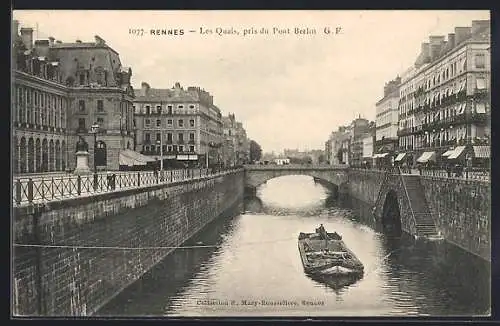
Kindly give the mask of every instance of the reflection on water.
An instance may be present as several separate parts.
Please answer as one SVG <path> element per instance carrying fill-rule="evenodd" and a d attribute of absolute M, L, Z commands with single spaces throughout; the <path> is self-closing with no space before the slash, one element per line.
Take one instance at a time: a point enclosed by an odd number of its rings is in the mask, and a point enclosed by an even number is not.
<path fill-rule="evenodd" d="M 330 194 L 328 190 L 308 177 L 293 176 L 273 179 L 259 189 L 256 197 L 245 200 L 245 212 L 232 217 L 219 219 L 186 245 L 202 243 L 213 247 L 176 250 L 142 278 L 127 289 L 99 311 L 98 315 L 251 316 L 282 315 L 313 316 L 452 315 L 483 315 L 489 310 L 489 267 L 487 263 L 445 243 L 420 243 L 410 238 L 388 239 L 368 226 L 360 222 L 361 218 L 346 207 L 347 203 Z M 366 273 L 360 278 L 314 279 L 304 274 L 297 246 L 298 232 L 312 232 L 321 222 L 328 231 L 336 231 L 342 235 L 345 242 L 364 264 Z"/>

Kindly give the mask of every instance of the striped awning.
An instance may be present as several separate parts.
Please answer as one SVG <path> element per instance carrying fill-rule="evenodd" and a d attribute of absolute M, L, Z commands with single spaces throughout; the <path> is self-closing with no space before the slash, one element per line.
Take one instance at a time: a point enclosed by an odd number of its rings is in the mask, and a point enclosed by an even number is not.
<path fill-rule="evenodd" d="M 473 149 L 475 158 L 490 158 L 490 146 L 486 146 L 482 145 L 484 146 L 473 146 Z"/>
<path fill-rule="evenodd" d="M 146 163 L 140 162 L 133 159 L 125 155 L 120 155 L 119 158 L 119 165 L 122 166 L 129 166 L 129 167 L 137 165 L 146 165 Z"/>
<path fill-rule="evenodd" d="M 435 152 L 424 152 L 417 160 L 418 163 L 425 163 L 429 161 L 434 161 L 435 159 Z"/>
<path fill-rule="evenodd" d="M 396 162 L 401 161 L 406 155 L 406 153 L 400 153 L 400 155 L 399 153 L 395 159 Z"/>
<path fill-rule="evenodd" d="M 126 149 L 127 150 L 124 150 L 120 151 L 119 158 L 120 165 L 132 166 L 136 165 L 140 165 L 144 166 L 145 165 L 149 162 L 154 162 L 155 160 L 154 158 L 146 156 L 134 151 Z"/>
<path fill-rule="evenodd" d="M 450 149 L 452 150 L 449 150 L 443 153 L 442 155 L 443 157 L 447 157 L 453 153 L 454 149 Z"/>
<path fill-rule="evenodd" d="M 465 150 L 465 146 L 457 146 L 453 151 L 448 157 L 448 159 L 456 159 L 460 157 Z"/>

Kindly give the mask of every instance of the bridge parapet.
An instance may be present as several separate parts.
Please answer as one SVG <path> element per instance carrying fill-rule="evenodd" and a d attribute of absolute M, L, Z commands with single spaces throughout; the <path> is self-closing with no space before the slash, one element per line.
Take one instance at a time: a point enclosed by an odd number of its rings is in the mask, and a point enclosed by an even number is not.
<path fill-rule="evenodd" d="M 273 164 L 269 165 L 244 165 L 245 175 L 245 186 L 251 188 L 255 188 L 269 180 L 278 177 L 292 175 L 305 175 L 324 180 L 339 187 L 345 185 L 348 180 L 348 165 L 302 165 L 296 164 L 278 165 Z"/>
<path fill-rule="evenodd" d="M 347 170 L 350 168 L 346 165 L 310 165 L 294 164 L 278 165 L 274 164 L 262 165 L 255 164 L 253 165 L 244 165 L 244 170 L 326 170 L 330 171 L 335 170 Z"/>

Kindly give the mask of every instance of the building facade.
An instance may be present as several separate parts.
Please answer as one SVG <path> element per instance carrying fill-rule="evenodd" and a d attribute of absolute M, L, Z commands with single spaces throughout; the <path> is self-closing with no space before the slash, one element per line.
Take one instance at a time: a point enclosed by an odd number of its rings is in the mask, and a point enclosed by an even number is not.
<path fill-rule="evenodd" d="M 230 114 L 222 118 L 223 124 L 223 162 L 225 166 L 236 166 L 245 164 L 249 162 L 249 141 L 245 130 L 241 122 L 236 121 L 234 114 Z"/>
<path fill-rule="evenodd" d="M 444 160 L 443 155 L 455 150 L 460 151 L 447 157 L 459 159 L 465 148 L 470 147 L 474 154 L 478 145 L 489 145 L 491 112 L 490 99 L 491 90 L 490 77 L 490 20 L 485 20 L 472 21 L 472 27 L 456 27 L 453 33 L 449 33 L 445 41 L 445 36 L 429 36 L 429 43 L 422 43 L 421 52 L 414 65 L 402 80 L 400 90 L 399 117 L 399 153 L 412 153 L 417 163 L 438 162 Z"/>
<path fill-rule="evenodd" d="M 193 166 L 203 166 L 219 164 L 222 160 L 222 118 L 220 110 L 214 105 L 212 94 L 198 87 L 189 87 L 185 90 L 178 82 L 170 89 L 155 89 L 150 87 L 148 83 L 142 82 L 141 89 L 135 90 L 136 96 L 134 103 L 134 118 L 133 122 L 136 132 L 134 144 L 135 150 L 145 155 L 152 156 L 159 160 L 163 160 L 165 167 L 171 166 L 176 167 L 184 165 Z"/>
<path fill-rule="evenodd" d="M 95 36 L 95 42 L 85 42 L 63 43 L 52 38 L 41 40 L 33 40 L 33 28 L 19 28 L 19 22 L 13 21 L 13 62 L 12 114 L 14 131 L 12 149 L 13 167 L 14 173 L 33 173 L 55 171 L 73 171 L 76 164 L 76 143 L 81 138 L 88 144 L 89 158 L 89 166 L 102 169 L 119 170 L 119 152 L 133 142 L 132 109 L 133 90 L 130 86 L 131 69 L 122 67 L 118 53 L 106 44 L 102 38 Z M 100 125 L 95 135 L 91 129 L 91 125 Z"/>
<path fill-rule="evenodd" d="M 398 144 L 398 135 L 397 135 L 399 119 L 399 101 L 400 97 L 399 90 L 401 79 L 398 75 L 398 77 L 388 82 L 384 87 L 384 96 L 376 104 L 376 118 L 375 122 L 376 126 L 376 138 L 375 143 L 376 153 L 380 154 L 392 152 L 394 151 Z"/>

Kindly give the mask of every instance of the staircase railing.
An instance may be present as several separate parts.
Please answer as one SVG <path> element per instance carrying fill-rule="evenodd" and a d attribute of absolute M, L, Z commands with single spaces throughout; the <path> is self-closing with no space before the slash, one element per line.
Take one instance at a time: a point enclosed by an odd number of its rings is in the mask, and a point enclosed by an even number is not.
<path fill-rule="evenodd" d="M 404 190 L 407 198 L 411 213 L 415 221 L 415 228 L 417 224 L 417 220 L 413 209 L 411 200 L 410 199 L 409 194 L 407 190 L 406 183 L 405 183 L 403 175 L 402 175 L 400 167 L 398 166 L 397 168 L 399 173 Z"/>
<path fill-rule="evenodd" d="M 378 193 L 377 200 L 376 198 L 375 204 L 373 210 L 374 215 L 382 199 L 382 193 L 383 187 L 387 181 L 390 172 L 388 170 L 384 172 L 384 177 L 379 190 Z"/>

